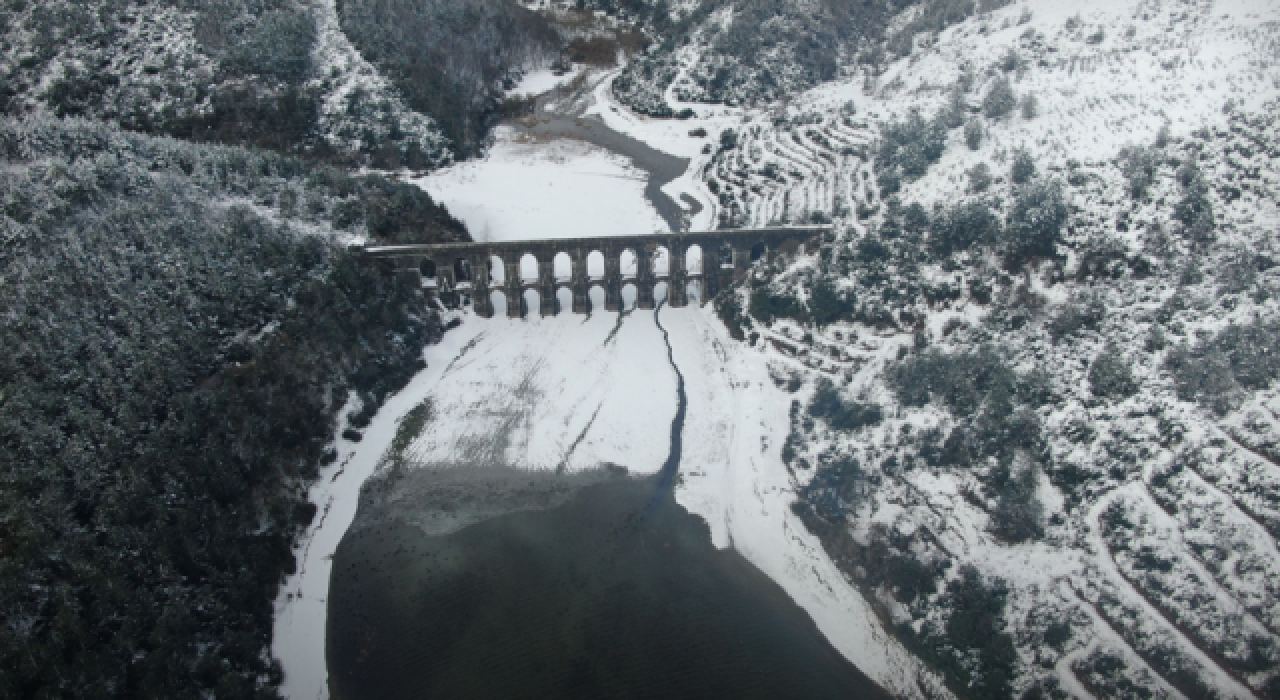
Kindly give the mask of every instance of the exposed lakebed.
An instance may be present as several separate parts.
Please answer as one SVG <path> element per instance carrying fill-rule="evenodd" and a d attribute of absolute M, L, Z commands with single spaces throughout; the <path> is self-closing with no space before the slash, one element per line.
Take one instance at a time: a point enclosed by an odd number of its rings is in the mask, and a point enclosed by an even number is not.
<path fill-rule="evenodd" d="M 664 144 L 677 148 L 665 150 L 610 125 L 610 118 L 621 118 L 617 107 L 608 103 L 601 86 L 611 74 L 578 81 L 536 98 L 528 115 L 505 120 L 492 131 L 492 140 L 482 158 L 458 163 L 415 181 L 465 223 L 477 241 L 587 237 L 606 235 L 645 235 L 666 230 L 685 230 L 696 221 L 705 227 L 704 203 L 684 187 L 671 187 L 689 172 L 692 157 L 710 145 L 705 133 L 685 127 L 673 144 L 669 133 Z"/>
<path fill-rule="evenodd" d="M 684 226 L 685 210 L 661 189 L 685 173 L 690 160 L 664 153 L 636 139 L 613 130 L 598 118 L 556 113 L 534 116 L 508 122 L 519 137 L 541 141 L 560 139 L 572 139 L 585 142 L 627 158 L 632 165 L 648 175 L 643 195 L 672 230 L 682 230 Z M 690 206 L 690 216 L 701 210 L 701 204 L 686 195 L 685 200 Z"/>
<path fill-rule="evenodd" d="M 677 504 L 672 493 L 679 464 L 684 411 L 678 409 L 671 425 L 671 451 L 659 473 L 641 477 L 626 476 L 617 467 L 566 474 L 487 465 L 458 478 L 441 470 L 377 475 L 362 493 L 361 515 L 334 555 L 327 633 L 330 687 L 335 698 L 456 698 L 885 697 L 882 691 L 829 645 L 807 614 L 774 582 L 731 549 L 714 548 L 706 523 Z M 469 467 L 455 464 L 448 472 L 467 473 Z M 421 484 L 405 488 L 404 479 L 418 479 Z M 395 492 L 394 504 L 379 495 Z"/>

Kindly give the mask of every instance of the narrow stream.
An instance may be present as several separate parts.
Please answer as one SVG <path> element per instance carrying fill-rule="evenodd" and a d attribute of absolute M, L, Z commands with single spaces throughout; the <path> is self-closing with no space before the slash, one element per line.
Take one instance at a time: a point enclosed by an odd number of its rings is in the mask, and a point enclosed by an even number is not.
<path fill-rule="evenodd" d="M 660 321 L 660 313 L 666 301 L 662 300 L 655 309 L 654 316 L 655 324 L 662 333 L 667 349 L 669 361 L 677 379 L 677 411 L 672 421 L 669 456 L 658 474 L 658 493 L 655 499 L 672 491 L 680 463 L 683 431 L 688 404 L 683 375 L 675 361 L 669 334 Z"/>

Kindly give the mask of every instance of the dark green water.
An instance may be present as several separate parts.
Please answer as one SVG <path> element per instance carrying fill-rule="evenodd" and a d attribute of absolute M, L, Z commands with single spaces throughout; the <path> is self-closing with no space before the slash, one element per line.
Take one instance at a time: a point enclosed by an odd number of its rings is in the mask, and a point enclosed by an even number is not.
<path fill-rule="evenodd" d="M 877 698 L 886 696 L 829 645 L 805 613 L 775 584 L 736 553 L 713 548 L 706 525 L 666 496 L 654 497 L 658 479 L 626 479 L 585 488 L 560 508 L 501 516 L 442 537 L 429 537 L 412 527 L 388 526 L 351 533 L 337 551 L 329 603 L 328 658 L 334 698 Z"/>

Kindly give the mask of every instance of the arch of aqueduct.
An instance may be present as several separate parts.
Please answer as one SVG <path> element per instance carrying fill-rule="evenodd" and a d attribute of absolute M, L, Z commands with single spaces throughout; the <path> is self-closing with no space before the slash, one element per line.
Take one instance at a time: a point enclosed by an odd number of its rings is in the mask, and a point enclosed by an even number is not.
<path fill-rule="evenodd" d="M 447 300 L 455 300 L 459 292 L 469 293 L 478 316 L 493 317 L 492 291 L 502 291 L 507 301 L 507 316 L 521 317 L 523 291 L 534 288 L 537 292 L 542 316 L 557 314 L 556 292 L 563 287 L 571 291 L 573 313 L 589 312 L 591 286 L 603 287 L 606 311 L 622 311 L 622 286 L 635 284 L 637 309 L 653 309 L 655 286 L 667 282 L 669 306 L 680 307 L 687 305 L 686 282 L 700 279 L 703 298 L 710 298 L 725 285 L 742 279 L 751 260 L 763 252 L 791 244 L 802 244 L 830 229 L 826 225 L 750 229 L 729 229 L 705 232 L 678 232 L 648 235 L 517 241 L 369 246 L 357 250 L 365 257 L 390 262 L 401 280 L 422 287 L 425 273 L 435 270 L 435 293 Z M 597 252 L 603 256 L 603 275 L 588 275 L 588 257 Z M 686 258 L 696 245 L 702 256 L 701 270 L 687 271 Z M 530 255 L 537 261 L 537 277 L 523 277 L 521 260 Z M 569 257 L 570 275 L 556 276 L 555 259 L 561 252 Z M 665 249 L 669 258 L 666 273 L 654 269 L 653 260 L 659 249 Z M 635 255 L 635 274 L 623 274 L 622 257 L 627 251 Z M 494 285 L 490 262 L 498 258 L 503 266 L 502 282 Z"/>

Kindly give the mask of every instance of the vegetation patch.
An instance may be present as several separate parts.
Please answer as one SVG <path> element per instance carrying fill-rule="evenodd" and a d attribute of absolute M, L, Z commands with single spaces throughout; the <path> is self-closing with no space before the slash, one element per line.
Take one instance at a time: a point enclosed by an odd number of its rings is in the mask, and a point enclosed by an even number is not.
<path fill-rule="evenodd" d="M 421 349 L 443 329 L 418 292 L 391 283 L 385 271 L 357 261 L 334 241 L 341 203 L 365 190 L 397 199 L 390 183 L 344 177 L 262 151 L 196 145 L 131 134 L 92 122 L 0 119 L 0 201 L 6 240 L 0 259 L 0 346 L 0 513 L 0 618 L 17 622 L 0 635 L 0 696 L 275 697 L 281 671 L 269 654 L 273 599 L 284 576 L 294 570 L 293 542 L 316 512 L 306 493 L 331 440 L 342 401 L 353 390 L 374 406 L 422 367 Z M 412 229 L 427 242 L 466 238 L 440 207 L 407 192 L 404 206 L 383 208 L 379 228 L 404 241 Z"/>

